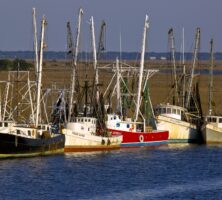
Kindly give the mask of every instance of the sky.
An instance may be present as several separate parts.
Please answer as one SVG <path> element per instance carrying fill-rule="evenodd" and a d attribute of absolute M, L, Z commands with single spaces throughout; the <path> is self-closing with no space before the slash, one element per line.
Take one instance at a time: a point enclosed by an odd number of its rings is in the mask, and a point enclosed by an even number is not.
<path fill-rule="evenodd" d="M 124 0 L 17 0 L 0 0 L 0 51 L 16 51 L 33 50 L 32 10 L 35 6 L 37 15 L 38 33 L 40 37 L 40 25 L 43 14 L 45 15 L 48 23 L 46 31 L 46 42 L 49 51 L 66 51 L 66 41 L 67 36 L 66 31 L 66 23 L 70 20 L 74 39 L 76 31 L 78 11 L 81 6 L 84 11 L 82 24 L 81 45 L 80 49 L 84 51 L 91 51 L 90 40 L 90 31 L 89 20 L 92 15 L 94 18 L 96 37 L 96 42 L 98 45 L 98 38 L 102 19 L 106 21 L 106 51 L 122 51 L 131 52 L 140 51 L 141 47 L 143 30 L 145 15 L 149 16 L 150 25 L 147 38 L 147 51 L 158 52 L 165 52 L 169 51 L 167 33 L 170 28 L 174 28 L 174 33 L 176 46 L 176 50 L 180 52 L 182 41 L 182 30 L 184 27 L 185 33 L 185 52 L 193 51 L 195 34 L 197 26 L 201 28 L 201 52 L 209 52 L 210 46 L 209 41 L 213 37 L 215 46 L 214 48 L 215 52 L 222 52 L 222 0 Z"/>

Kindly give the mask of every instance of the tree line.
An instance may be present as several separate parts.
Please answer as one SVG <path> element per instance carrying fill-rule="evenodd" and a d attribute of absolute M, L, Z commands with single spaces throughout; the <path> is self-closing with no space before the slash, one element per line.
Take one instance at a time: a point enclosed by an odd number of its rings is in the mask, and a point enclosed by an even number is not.
<path fill-rule="evenodd" d="M 19 59 L 10 60 L 8 59 L 1 59 L 0 62 L 0 70 L 4 70 L 13 71 L 21 70 L 25 71 L 30 69 L 33 68 L 33 64 L 26 61 L 27 60 Z"/>

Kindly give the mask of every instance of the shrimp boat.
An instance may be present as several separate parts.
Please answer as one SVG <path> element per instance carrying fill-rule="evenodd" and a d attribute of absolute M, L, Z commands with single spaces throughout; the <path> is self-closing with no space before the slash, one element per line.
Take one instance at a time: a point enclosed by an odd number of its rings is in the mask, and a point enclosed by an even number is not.
<path fill-rule="evenodd" d="M 134 118 L 125 117 L 123 114 L 108 113 L 107 118 L 106 125 L 108 129 L 113 135 L 120 134 L 124 137 L 121 146 L 122 147 L 130 147 L 151 146 L 165 144 L 168 142 L 168 136 L 169 134 L 167 130 L 154 130 L 152 126 L 149 125 L 147 117 L 143 115 L 140 108 L 143 102 L 146 108 L 149 101 L 149 106 L 152 114 L 153 114 L 152 105 L 148 94 L 145 100 L 142 98 L 141 93 L 145 94 L 148 90 L 147 83 L 148 79 L 155 73 L 158 71 L 156 70 L 144 70 L 144 61 L 145 49 L 146 33 L 149 26 L 148 20 L 148 16 L 146 16 L 145 20 L 143 36 L 142 45 L 141 58 L 139 72 L 138 74 L 138 68 L 130 68 L 129 73 L 135 71 L 139 76 L 138 87 L 136 96 L 137 98 L 135 102 L 135 109 Z M 117 96 L 117 109 L 118 113 L 122 113 L 122 102 L 121 95 L 122 97 L 120 86 L 120 80 L 124 80 L 121 76 L 120 70 L 123 73 L 124 70 L 123 67 L 119 68 L 119 62 L 117 58 L 116 67 L 117 82 L 116 84 Z M 132 94 L 128 89 L 127 94 Z"/>
<path fill-rule="evenodd" d="M 43 49 L 44 31 L 44 27 L 46 23 L 45 17 L 43 17 L 42 24 L 42 34 L 41 41 L 40 60 L 39 65 L 36 69 L 38 74 L 37 81 L 37 87 L 36 114 L 32 113 L 33 118 L 35 114 L 35 123 L 24 123 L 18 124 L 15 120 L 4 120 L 6 117 L 6 111 L 8 100 L 7 96 L 9 92 L 6 92 L 5 99 L 3 114 L 0 120 L 0 158 L 13 157 L 25 157 L 41 155 L 46 155 L 51 154 L 60 153 L 64 151 L 64 145 L 65 139 L 64 135 L 59 133 L 59 130 L 54 128 L 52 125 L 48 124 L 39 123 L 40 100 L 41 84 L 42 78 L 41 80 Z M 28 92 L 21 92 L 23 96 L 22 97 L 23 101 L 29 94 L 31 98 L 31 95 L 29 76 L 27 82 L 28 88 Z M 28 105 L 31 105 L 33 113 L 34 111 L 32 101 L 31 99 Z M 33 8 L 33 16 L 35 16 L 35 11 Z M 7 117 L 10 119 L 12 116 L 11 114 Z M 19 72 L 14 72 L 18 75 Z M 22 99 L 19 104 L 21 105 Z M 32 92 L 36 92 L 36 90 Z"/>
<path fill-rule="evenodd" d="M 120 135 L 113 136 L 107 132 L 106 128 L 98 128 L 99 121 L 97 117 L 87 113 L 86 110 L 88 107 L 87 97 L 88 93 L 88 81 L 85 81 L 85 110 L 83 115 L 81 117 L 81 113 L 77 113 L 77 116 L 71 114 L 74 113 L 73 108 L 74 101 L 73 100 L 77 95 L 74 90 L 75 88 L 77 63 L 78 49 L 81 20 L 83 12 L 82 8 L 79 11 L 78 24 L 76 45 L 75 52 L 73 48 L 72 35 L 70 26 L 67 24 L 69 38 L 69 42 L 68 46 L 71 47 L 72 58 L 74 58 L 73 62 L 73 69 L 71 87 L 70 91 L 69 106 L 69 110 L 67 123 L 65 123 L 65 127 L 62 131 L 65 136 L 65 145 L 64 152 L 76 152 L 95 151 L 108 150 L 119 149 L 122 141 L 122 136 Z M 94 59 L 95 81 L 95 85 L 99 85 L 98 84 L 98 73 L 96 63 L 96 55 L 94 25 L 93 17 L 91 17 L 90 22 L 92 39 L 93 55 Z M 94 88 L 94 95 L 97 95 L 99 92 L 96 86 Z M 98 104 L 98 100 L 94 100 L 93 105 Z M 94 96 L 93 99 L 97 99 Z"/>
<path fill-rule="evenodd" d="M 119 135 L 120 133 L 123 137 L 123 140 L 121 144 L 121 147 L 131 147 L 148 146 L 152 146 L 166 144 L 168 141 L 168 135 L 169 135 L 168 131 L 151 130 L 153 129 L 145 126 L 145 123 L 141 122 L 135 122 L 130 119 L 125 120 L 121 120 L 119 116 L 115 114 L 108 114 L 107 126 L 109 131 L 114 135 Z"/>
<path fill-rule="evenodd" d="M 156 116 L 158 130 L 169 130 L 169 142 L 174 143 L 178 143 L 176 142 L 183 143 L 198 143 L 199 139 L 197 127 L 195 123 L 195 118 L 192 119 L 189 115 L 186 108 L 174 105 L 168 104 L 161 104 L 157 106 L 156 106 L 154 111 Z"/>
<path fill-rule="evenodd" d="M 209 83 L 208 108 L 208 114 L 205 118 L 205 121 L 202 127 L 202 134 L 204 143 L 209 144 L 221 144 L 222 142 L 222 116 L 218 115 L 214 115 L 212 106 L 213 92 L 213 68 L 214 64 L 213 45 L 213 38 L 210 43 L 211 45 L 211 57 L 210 74 Z"/>
<path fill-rule="evenodd" d="M 4 121 L 0 125 L 3 125 L 0 128 L 0 158 L 13 157 L 25 157 L 41 155 L 46 155 L 58 153 L 62 153 L 64 148 L 64 135 L 56 133 L 53 133 L 51 128 L 47 125 L 42 125 L 37 128 L 34 128 L 30 126 L 20 125 L 13 125 L 6 131 L 2 130 L 3 126 L 11 125 L 9 123 Z"/>
<path fill-rule="evenodd" d="M 203 126 L 202 127 L 202 131 L 203 139 L 204 143 L 209 144 L 222 144 L 222 116 L 216 116 L 210 115 L 212 116 L 206 116 L 205 118 L 205 122 Z"/>
<path fill-rule="evenodd" d="M 92 117 L 76 117 L 74 122 L 71 122 L 67 123 L 66 128 L 63 129 L 63 135 L 64 133 L 66 139 L 65 146 L 65 152 L 79 152 L 92 151 L 111 150 L 118 149 L 120 148 L 120 144 L 122 141 L 122 137 L 121 135 L 111 136 L 103 135 L 105 136 L 99 135 L 97 133 L 97 119 Z"/>
<path fill-rule="evenodd" d="M 169 143 L 198 143 L 202 142 L 202 138 L 200 132 L 202 111 L 200 104 L 198 89 L 198 85 L 193 89 L 193 82 L 195 66 L 199 47 L 200 34 L 200 30 L 201 29 L 197 28 L 196 34 L 194 56 L 193 61 L 193 65 L 191 70 L 191 74 L 188 81 L 186 79 L 187 76 L 183 59 L 183 71 L 182 75 L 178 79 L 177 73 L 178 69 L 176 69 L 175 56 L 175 47 L 174 42 L 173 29 L 170 29 L 168 33 L 172 44 L 171 49 L 172 49 L 173 67 L 173 79 L 174 77 L 173 90 L 174 94 L 172 95 L 170 92 L 170 98 L 172 97 L 174 103 L 163 103 L 158 105 L 154 108 L 154 112 L 156 117 L 157 127 L 160 130 L 169 130 Z M 196 96 L 193 91 L 196 90 Z M 188 85 L 185 84 L 188 83 Z"/>

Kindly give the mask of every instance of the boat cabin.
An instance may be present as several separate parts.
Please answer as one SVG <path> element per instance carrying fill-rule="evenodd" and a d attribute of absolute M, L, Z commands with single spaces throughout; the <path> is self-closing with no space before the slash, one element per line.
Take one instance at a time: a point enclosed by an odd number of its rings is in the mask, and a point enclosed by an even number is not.
<path fill-rule="evenodd" d="M 186 111 L 186 109 L 182 107 L 168 104 L 161 104 L 155 108 L 154 109 L 155 116 L 159 116 L 160 115 L 169 117 L 180 120 L 184 120 L 184 115 Z"/>
<path fill-rule="evenodd" d="M 73 122 L 71 122 L 67 123 L 66 128 L 72 130 L 72 132 L 85 133 L 83 134 L 87 133 L 91 133 L 95 134 L 96 133 L 96 129 L 97 119 L 92 117 L 76 117 Z"/>
<path fill-rule="evenodd" d="M 12 127 L 16 126 L 14 125 L 16 124 L 12 121 L 0 121 L 0 129 L 1 133 L 9 133 L 11 131 Z"/>
<path fill-rule="evenodd" d="M 135 122 L 130 118 L 126 118 L 123 122 L 120 118 L 119 115 L 113 114 L 108 114 L 107 116 L 108 118 L 106 122 L 107 128 L 109 129 L 125 131 L 136 132 L 144 132 L 144 123 L 142 122 Z"/>
<path fill-rule="evenodd" d="M 206 116 L 205 118 L 205 122 L 212 124 L 218 127 L 218 128 L 222 128 L 222 116 Z"/>

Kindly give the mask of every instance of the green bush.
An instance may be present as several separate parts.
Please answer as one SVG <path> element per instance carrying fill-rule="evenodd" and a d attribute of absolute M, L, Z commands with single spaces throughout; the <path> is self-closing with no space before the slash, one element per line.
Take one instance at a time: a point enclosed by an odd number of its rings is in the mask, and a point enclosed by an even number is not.
<path fill-rule="evenodd" d="M 25 60 L 19 59 L 11 60 L 4 59 L 0 60 L 0 70 L 10 70 L 12 71 L 23 70 L 25 71 L 31 69 L 29 68 L 33 68 L 33 64 L 31 63 L 26 62 Z"/>

